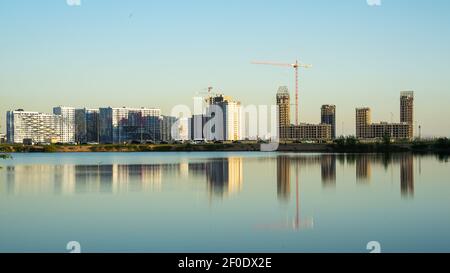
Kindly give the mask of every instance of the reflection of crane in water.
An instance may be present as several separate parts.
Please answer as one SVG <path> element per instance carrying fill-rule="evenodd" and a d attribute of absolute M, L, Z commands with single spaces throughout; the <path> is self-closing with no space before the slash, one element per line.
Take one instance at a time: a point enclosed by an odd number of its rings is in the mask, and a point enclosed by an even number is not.
<path fill-rule="evenodd" d="M 299 166 L 300 160 L 296 159 L 292 159 L 295 163 L 295 173 L 296 181 L 295 190 L 296 200 L 295 198 L 296 206 L 295 215 L 294 219 L 288 219 L 283 223 L 268 224 L 258 225 L 259 228 L 266 229 L 284 229 L 293 230 L 297 231 L 301 229 L 308 229 L 313 228 L 313 218 L 301 219 L 300 193 L 299 178 Z M 279 193 L 279 197 L 285 195 L 289 195 L 291 173 L 290 172 L 291 161 L 291 157 L 287 156 L 279 156 L 277 159 L 278 168 L 277 169 L 278 185 L 279 189 L 286 191 Z"/>
<path fill-rule="evenodd" d="M 296 167 L 295 171 L 296 181 L 296 211 L 295 220 L 293 224 L 293 228 L 294 230 L 313 228 L 314 222 L 313 223 L 313 218 L 307 218 L 303 220 L 301 219 L 300 215 L 300 211 L 299 190 L 299 174 L 298 163 L 297 161 L 295 165 Z"/>

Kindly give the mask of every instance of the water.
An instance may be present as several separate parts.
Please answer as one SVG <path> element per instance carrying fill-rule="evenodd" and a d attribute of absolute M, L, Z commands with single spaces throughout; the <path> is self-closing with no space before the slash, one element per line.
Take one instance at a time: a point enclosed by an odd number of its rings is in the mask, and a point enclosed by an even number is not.
<path fill-rule="evenodd" d="M 446 158 L 434 156 L 414 156 L 410 154 L 381 155 L 373 154 L 351 155 L 235 152 L 181 153 L 73 153 L 51 154 L 15 154 L 13 160 L 0 160 L 0 252 L 67 252 L 66 245 L 69 241 L 79 241 L 83 252 L 368 252 L 365 245 L 370 241 L 379 241 L 383 252 L 450 252 L 450 168 Z"/>

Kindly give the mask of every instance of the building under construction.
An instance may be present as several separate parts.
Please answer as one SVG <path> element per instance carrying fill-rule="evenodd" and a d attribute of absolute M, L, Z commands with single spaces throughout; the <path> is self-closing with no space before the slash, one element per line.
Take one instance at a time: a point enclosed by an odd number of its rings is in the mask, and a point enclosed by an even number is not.
<path fill-rule="evenodd" d="M 371 109 L 367 107 L 363 108 L 356 108 L 356 137 L 360 139 L 379 139 L 388 136 L 392 139 L 411 139 L 414 137 L 413 132 L 413 111 L 414 93 L 410 90 L 405 92 L 401 92 L 400 103 L 400 123 L 387 123 L 389 122 L 372 123 L 371 114 Z"/>
<path fill-rule="evenodd" d="M 278 108 L 278 121 L 279 135 L 281 140 L 329 140 L 333 138 L 333 123 L 310 124 L 306 123 L 302 123 L 299 125 L 291 125 L 290 118 L 290 98 L 288 88 L 282 85 L 279 89 L 276 95 L 276 100 Z"/>

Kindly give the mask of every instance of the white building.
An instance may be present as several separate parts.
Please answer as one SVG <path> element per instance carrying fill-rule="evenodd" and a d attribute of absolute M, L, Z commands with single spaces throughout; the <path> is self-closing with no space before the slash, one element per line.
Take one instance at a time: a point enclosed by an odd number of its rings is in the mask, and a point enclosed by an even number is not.
<path fill-rule="evenodd" d="M 62 123 L 61 116 L 57 115 L 25 111 L 20 109 L 13 111 L 7 111 L 7 139 L 8 143 L 23 143 L 24 139 L 30 140 L 36 143 L 41 142 L 57 142 L 61 141 L 61 125 Z"/>
<path fill-rule="evenodd" d="M 107 108 L 100 108 L 99 120 L 100 124 L 100 142 L 105 143 L 120 143 L 133 141 L 160 140 L 161 136 L 160 123 L 161 110 L 156 108 L 130 108 L 126 107 L 118 108 L 113 108 L 109 107 Z"/>
<path fill-rule="evenodd" d="M 56 115 L 60 115 L 62 124 L 61 125 L 61 142 L 65 143 L 74 142 L 76 141 L 76 136 L 75 115 L 75 108 L 73 107 L 69 107 L 59 106 L 53 108 L 53 113 Z"/>
<path fill-rule="evenodd" d="M 221 124 L 213 124 L 208 122 L 209 127 L 215 127 L 215 133 L 209 135 L 211 128 L 207 129 L 207 138 L 211 140 L 215 138 L 217 140 L 222 140 L 233 141 L 242 139 L 241 130 L 241 106 L 240 102 L 234 101 L 230 96 L 217 95 L 208 99 L 209 105 L 206 112 L 208 118 L 216 117 L 216 121 Z M 222 113 L 221 117 L 217 117 L 215 113 L 216 109 L 211 106 L 217 106 L 221 109 Z"/>

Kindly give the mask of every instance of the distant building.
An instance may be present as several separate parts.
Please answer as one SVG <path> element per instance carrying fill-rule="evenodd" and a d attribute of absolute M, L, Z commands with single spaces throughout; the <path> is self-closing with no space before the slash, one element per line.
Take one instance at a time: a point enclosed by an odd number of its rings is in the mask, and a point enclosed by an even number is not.
<path fill-rule="evenodd" d="M 280 133 L 287 131 L 285 130 L 281 130 L 281 128 L 285 128 L 290 126 L 290 98 L 288 88 L 285 86 L 281 86 L 278 90 L 278 91 L 276 95 L 276 101 L 278 108 L 278 119 L 279 135 L 281 139 L 283 139 L 288 137 L 287 135 L 283 135 Z"/>
<path fill-rule="evenodd" d="M 414 124 L 414 92 L 412 91 L 403 91 L 405 92 L 401 92 L 400 101 L 400 122 L 402 123 L 406 123 L 410 125 L 408 135 L 409 133 L 409 138 L 413 138 L 414 136 L 413 128 Z"/>
<path fill-rule="evenodd" d="M 207 138 L 205 134 L 204 133 L 204 127 L 209 119 L 204 115 L 202 114 L 197 114 L 199 115 L 194 115 L 188 120 L 189 130 L 189 138 L 192 140 L 203 140 Z"/>
<path fill-rule="evenodd" d="M 76 138 L 75 125 L 75 108 L 73 107 L 58 106 L 53 108 L 53 114 L 62 116 L 61 117 L 61 135 L 60 142 L 66 143 L 75 142 Z"/>
<path fill-rule="evenodd" d="M 331 131 L 332 129 L 331 136 L 334 140 L 336 137 L 336 106 L 334 105 L 322 105 L 321 110 L 321 123 L 323 124 L 327 124 L 331 125 Z"/>
<path fill-rule="evenodd" d="M 125 107 L 119 108 L 113 108 L 109 107 L 99 109 L 100 134 L 99 138 L 101 143 L 120 143 L 136 141 L 140 142 L 149 140 L 154 141 L 160 140 L 161 136 L 160 125 L 160 117 L 161 113 L 160 109 L 150 108 L 129 108 Z"/>
<path fill-rule="evenodd" d="M 368 138 L 370 135 L 370 124 L 372 123 L 371 116 L 371 109 L 367 107 L 363 107 L 365 108 L 357 108 L 356 111 L 356 137 L 359 138 Z"/>
<path fill-rule="evenodd" d="M 7 111 L 7 143 L 22 143 L 26 140 L 36 143 L 43 142 L 61 142 L 61 133 L 62 117 L 59 115 L 25 111 L 21 109 L 13 111 Z"/>
<path fill-rule="evenodd" d="M 76 109 L 75 114 L 75 124 L 76 138 L 76 142 L 81 143 L 95 142 L 99 142 L 99 113 L 99 109 L 88 109 L 85 108 L 81 109 Z"/>
<path fill-rule="evenodd" d="M 177 119 L 176 117 L 168 116 L 161 116 L 160 120 L 161 134 L 161 140 L 164 141 L 170 141 L 174 139 L 171 132 L 172 128 L 172 127 L 175 123 Z"/>
<path fill-rule="evenodd" d="M 7 141 L 6 134 L 0 134 L 0 144 L 6 143 Z"/>
<path fill-rule="evenodd" d="M 278 108 L 279 135 L 281 140 L 328 140 L 332 139 L 332 135 L 333 131 L 332 127 L 332 123 L 328 124 L 323 123 L 319 124 L 315 124 L 301 123 L 300 125 L 296 126 L 290 124 L 290 98 L 287 87 L 282 86 L 278 90 L 276 97 L 276 101 Z M 323 106 L 322 111 L 323 113 Z"/>
<path fill-rule="evenodd" d="M 217 140 L 225 140 L 232 141 L 241 139 L 241 103 L 237 101 L 234 101 L 231 97 L 222 95 L 218 95 L 207 98 L 208 105 L 206 111 L 208 119 L 214 118 L 215 114 L 213 105 L 220 107 L 222 111 L 221 124 L 216 124 L 215 128 L 207 128 L 208 133 L 215 129 L 214 133 L 215 132 L 222 132 L 214 136 L 212 135 L 207 135 L 206 138 L 212 140 L 215 138 Z"/>
<path fill-rule="evenodd" d="M 371 116 L 371 108 L 356 108 L 356 137 L 360 139 L 373 139 L 382 138 L 385 136 L 395 139 L 413 139 L 413 106 L 414 96 L 413 92 L 402 92 L 400 100 L 400 123 L 387 123 L 389 122 L 372 123 Z"/>
<path fill-rule="evenodd" d="M 331 125 L 327 124 L 309 124 L 303 123 L 297 126 L 292 125 L 289 127 L 282 127 L 280 134 L 285 136 L 285 140 L 330 140 L 332 137 L 332 129 Z"/>

